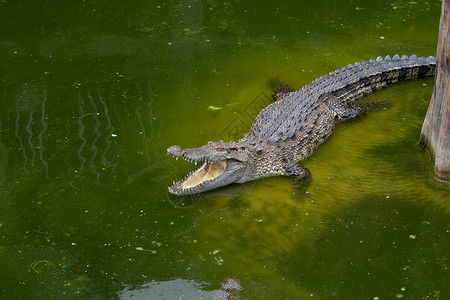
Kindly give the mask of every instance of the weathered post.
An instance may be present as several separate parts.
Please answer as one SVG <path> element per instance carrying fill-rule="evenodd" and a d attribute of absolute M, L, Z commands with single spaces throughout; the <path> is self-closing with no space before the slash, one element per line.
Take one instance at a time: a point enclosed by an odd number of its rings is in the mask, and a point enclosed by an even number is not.
<path fill-rule="evenodd" d="M 437 177 L 443 180 L 450 181 L 450 0 L 443 0 L 442 4 L 437 51 L 437 65 L 434 90 L 423 125 L 420 138 L 422 145 L 428 147 L 434 159 L 434 170 Z"/>

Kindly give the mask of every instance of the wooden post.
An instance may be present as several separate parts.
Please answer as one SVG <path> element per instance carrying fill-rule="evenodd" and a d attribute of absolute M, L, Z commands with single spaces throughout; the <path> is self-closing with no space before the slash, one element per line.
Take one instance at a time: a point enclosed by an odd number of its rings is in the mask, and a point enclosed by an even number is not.
<path fill-rule="evenodd" d="M 437 65 L 433 95 L 423 124 L 420 141 L 424 146 L 428 147 L 434 159 L 434 169 L 435 173 L 438 178 L 446 181 L 450 181 L 450 0 L 443 0 L 442 4 L 437 51 Z"/>

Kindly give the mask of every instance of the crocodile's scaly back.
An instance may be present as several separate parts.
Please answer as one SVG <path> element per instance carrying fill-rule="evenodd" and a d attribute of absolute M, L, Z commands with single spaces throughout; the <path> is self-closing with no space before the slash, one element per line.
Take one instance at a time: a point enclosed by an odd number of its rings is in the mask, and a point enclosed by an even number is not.
<path fill-rule="evenodd" d="M 264 108 L 255 119 L 249 131 L 237 142 L 209 142 L 206 146 L 184 150 L 178 146 L 173 146 L 168 149 L 168 153 L 194 161 L 206 160 L 204 165 L 184 179 L 168 189 L 171 193 L 179 195 L 196 193 L 209 190 L 235 182 L 240 183 L 267 176 L 280 175 L 296 175 L 300 177 L 308 176 L 309 171 L 295 163 L 305 158 L 333 132 L 337 120 L 346 120 L 362 114 L 365 110 L 365 105 L 353 103 L 356 99 L 379 88 L 408 78 L 428 76 L 435 74 L 436 59 L 433 57 L 401 56 L 396 55 L 377 58 L 344 67 L 319 78 L 295 92 L 287 93 L 284 98 L 277 95 L 281 99 Z"/>
<path fill-rule="evenodd" d="M 418 57 L 414 55 L 410 57 L 395 55 L 392 59 L 389 55 L 384 59 L 380 57 L 345 67 L 337 70 L 319 78 L 301 89 L 288 95 L 282 100 L 273 103 L 262 110 L 255 119 L 250 130 L 240 141 L 258 146 L 265 143 L 276 146 L 286 145 L 284 153 L 289 152 L 295 156 L 294 160 L 304 159 L 312 151 L 311 144 L 317 146 L 319 141 L 324 141 L 334 128 L 334 122 L 330 122 L 330 116 L 341 118 L 339 112 L 345 104 L 350 103 L 361 96 L 392 83 L 413 77 L 421 77 L 434 74 L 436 62 L 435 57 Z M 297 144 L 303 146 L 298 149 Z"/>

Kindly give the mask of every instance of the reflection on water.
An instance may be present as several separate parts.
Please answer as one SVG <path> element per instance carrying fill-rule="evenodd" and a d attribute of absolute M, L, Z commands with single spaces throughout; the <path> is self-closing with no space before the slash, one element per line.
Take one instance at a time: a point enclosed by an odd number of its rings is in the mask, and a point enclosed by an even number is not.
<path fill-rule="evenodd" d="M 107 100 L 104 99 L 104 89 L 98 88 L 94 90 L 78 88 L 72 88 L 68 91 L 58 92 L 54 87 L 50 87 L 50 93 L 47 87 L 40 85 L 24 84 L 17 88 L 13 93 L 4 95 L 5 104 L 13 99 L 15 104 L 2 112 L 2 125 L 3 129 L 1 133 L 2 143 L 10 151 L 5 151 L 2 170 L 6 169 L 8 165 L 12 169 L 16 170 L 19 165 L 23 172 L 41 172 L 45 178 L 49 178 L 49 173 L 56 172 L 54 160 L 62 156 L 69 161 L 64 162 L 78 174 L 92 174 L 98 181 L 103 174 L 109 174 L 112 178 L 116 177 L 115 171 L 119 163 L 135 155 L 140 156 L 145 164 L 137 169 L 131 170 L 127 180 L 129 184 L 147 173 L 163 167 L 164 163 L 152 159 L 152 154 L 159 145 L 154 143 L 158 133 L 154 128 L 154 122 L 152 102 L 149 94 L 142 94 L 141 87 L 136 91 L 124 91 L 121 97 L 127 102 L 136 98 L 142 99 L 143 105 L 121 106 L 125 103 L 116 100 L 114 95 L 106 93 Z M 139 144 L 138 149 L 132 153 L 118 153 L 119 149 L 125 143 Z M 63 106 L 57 106 L 60 102 L 64 102 Z M 124 122 L 128 123 L 129 127 L 124 127 Z M 68 99 L 77 99 L 69 103 Z M 118 113 L 123 110 L 123 117 Z M 49 160 L 54 161 L 49 166 Z M 129 129 L 133 131 L 130 135 Z"/>
<path fill-rule="evenodd" d="M 89 103 L 86 105 L 80 93 L 78 94 L 79 106 L 79 116 L 77 122 L 79 128 L 78 131 L 79 137 L 82 142 L 80 147 L 78 150 L 78 156 L 80 163 L 79 171 L 83 171 L 85 169 L 85 165 L 87 158 L 89 161 L 89 165 L 88 170 L 96 175 L 97 179 L 100 177 L 100 173 L 96 170 L 99 168 L 94 165 L 94 161 L 100 151 L 101 155 L 100 165 L 104 168 L 107 166 L 116 167 L 107 160 L 106 155 L 111 145 L 111 138 L 115 136 L 114 132 L 114 128 L 111 124 L 111 120 L 108 111 L 107 105 L 102 99 L 100 95 L 98 95 L 98 100 L 103 105 L 104 111 L 104 117 L 106 118 L 106 122 L 101 122 L 104 127 L 105 138 L 104 136 L 105 149 L 99 151 L 96 144 L 101 137 L 101 134 L 99 130 L 100 125 L 100 121 L 99 119 L 100 113 L 89 90 L 87 96 Z M 92 141 L 89 141 L 91 145 L 89 148 L 87 138 L 85 137 L 85 131 L 87 130 L 83 122 L 83 118 L 94 118 L 94 123 L 93 128 L 88 129 L 92 131 L 93 137 Z M 90 112 L 85 112 L 86 108 Z M 87 132 L 86 135 L 90 135 Z M 88 157 L 84 157 L 85 154 Z"/>
<path fill-rule="evenodd" d="M 19 93 L 15 98 L 16 108 L 15 129 L 14 134 L 18 141 L 19 145 L 18 150 L 21 151 L 23 158 L 23 170 L 27 170 L 27 163 L 31 166 L 35 166 L 36 149 L 37 149 L 40 161 L 44 167 L 45 171 L 45 176 L 48 177 L 48 164 L 44 158 L 44 154 L 43 136 L 48 127 L 48 125 L 45 119 L 45 106 L 47 99 L 47 91 L 39 86 L 31 86 L 27 84 L 20 87 L 22 88 Z M 36 122 L 38 118 L 41 128 L 32 127 Z M 39 117 L 33 118 L 33 113 L 38 113 Z M 37 146 L 32 145 L 37 142 Z"/>
<path fill-rule="evenodd" d="M 207 286 L 206 282 L 200 284 L 193 281 L 180 279 L 175 279 L 177 280 L 158 282 L 151 282 L 135 287 L 128 287 L 118 293 L 119 299 L 157 299 L 163 297 L 167 299 L 213 299 L 215 292 L 207 291 L 202 291 L 202 287 Z"/>

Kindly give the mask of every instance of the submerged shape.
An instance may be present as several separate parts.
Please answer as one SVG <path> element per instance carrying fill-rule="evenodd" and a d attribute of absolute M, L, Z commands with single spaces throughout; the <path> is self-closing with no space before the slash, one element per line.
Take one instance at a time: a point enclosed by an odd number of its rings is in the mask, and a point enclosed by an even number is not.
<path fill-rule="evenodd" d="M 409 78 L 427 76 L 435 74 L 436 61 L 434 57 L 400 56 L 395 54 L 392 59 L 388 54 L 384 59 L 380 56 L 376 60 L 372 59 L 337 70 L 319 78 L 296 92 L 286 91 L 277 93 L 276 101 L 262 110 L 255 119 L 249 131 L 237 142 L 210 142 L 206 145 L 198 148 L 184 149 L 176 145 L 167 149 L 168 153 L 196 163 L 202 161 L 202 166 L 189 174 L 182 180 L 169 187 L 169 192 L 176 195 L 194 194 L 207 191 L 233 183 L 241 183 L 264 177 L 278 175 L 296 175 L 301 179 L 309 175 L 309 170 L 295 163 L 305 158 L 333 132 L 336 122 L 347 120 L 366 113 L 368 103 L 354 104 L 355 99 L 386 85 Z"/>
<path fill-rule="evenodd" d="M 221 288 L 214 296 L 214 300 L 239 300 L 240 298 L 239 292 L 242 288 L 240 285 L 240 280 L 233 276 L 231 276 L 224 279 L 221 284 Z"/>

